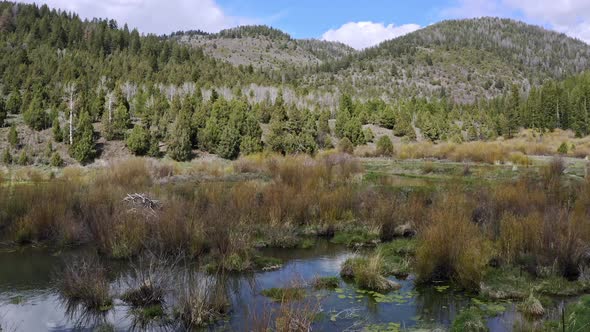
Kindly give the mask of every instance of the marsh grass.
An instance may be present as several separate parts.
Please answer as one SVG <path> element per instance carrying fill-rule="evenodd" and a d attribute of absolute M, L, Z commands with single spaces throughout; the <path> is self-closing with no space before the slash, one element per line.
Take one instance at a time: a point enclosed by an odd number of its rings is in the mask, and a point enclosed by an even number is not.
<path fill-rule="evenodd" d="M 80 258 L 67 263 L 57 280 L 59 280 L 57 286 L 60 295 L 65 302 L 67 307 L 74 308 L 81 305 L 84 309 L 100 312 L 104 312 L 110 310 L 113 304 L 113 299 L 110 293 L 110 284 L 108 279 L 106 270 L 98 260 L 98 258 L 90 257 L 92 258 Z"/>

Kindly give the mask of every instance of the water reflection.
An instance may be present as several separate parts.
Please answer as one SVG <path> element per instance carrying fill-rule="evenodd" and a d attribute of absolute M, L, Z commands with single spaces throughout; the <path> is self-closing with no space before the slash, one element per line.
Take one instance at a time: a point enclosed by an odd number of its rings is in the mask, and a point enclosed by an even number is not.
<path fill-rule="evenodd" d="M 192 313 L 179 310 L 186 298 L 206 298 L 215 292 L 221 292 L 229 305 L 227 316 L 208 329 L 215 330 L 239 331 L 274 322 L 281 311 L 281 305 L 261 295 L 261 291 L 268 288 L 289 286 L 295 282 L 304 283 L 318 276 L 338 276 L 341 264 L 355 253 L 345 248 L 333 245 L 326 241 L 320 241 L 314 249 L 277 250 L 264 249 L 262 254 L 284 260 L 283 268 L 274 271 L 227 275 L 222 278 L 211 278 L 195 270 L 195 266 L 179 264 L 169 271 L 174 280 L 165 282 L 175 286 L 168 287 L 162 309 L 170 319 L 145 319 L 141 312 L 120 300 L 115 300 L 113 308 L 105 313 L 89 312 L 78 305 L 62 301 L 53 286 L 55 270 L 60 268 L 63 261 L 84 253 L 79 251 L 48 254 L 46 249 L 32 249 L 0 253 L 0 317 L 4 317 L 2 323 L 19 331 L 89 331 L 102 327 L 118 330 L 140 330 L 159 331 L 182 330 L 187 328 L 186 320 Z M 415 288 L 412 276 L 405 280 L 396 280 L 403 286 L 399 291 L 384 295 L 364 292 L 343 281 L 336 290 L 325 290 L 314 292 L 307 288 L 319 317 L 314 323 L 314 330 L 327 331 L 351 331 L 360 330 L 368 324 L 399 323 L 401 327 L 411 327 L 426 324 L 430 326 L 448 326 L 459 311 L 471 302 L 468 296 L 454 289 Z M 133 274 L 129 264 L 109 262 L 109 270 L 112 275 L 111 288 L 115 297 L 119 297 L 136 282 L 129 280 Z M 502 330 L 497 320 L 490 320 L 490 325 Z M 208 293 L 194 294 L 200 290 Z"/>

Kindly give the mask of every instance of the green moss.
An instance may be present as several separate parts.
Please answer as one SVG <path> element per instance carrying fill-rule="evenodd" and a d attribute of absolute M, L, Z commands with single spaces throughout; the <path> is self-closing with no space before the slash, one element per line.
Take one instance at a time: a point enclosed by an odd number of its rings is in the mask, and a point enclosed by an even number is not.
<path fill-rule="evenodd" d="M 481 285 L 480 295 L 486 298 L 495 300 L 508 299 L 524 299 L 530 290 L 533 283 L 532 277 L 527 273 L 515 268 L 502 268 L 498 269 L 492 268 L 486 274 Z"/>
<path fill-rule="evenodd" d="M 271 257 L 261 256 L 255 256 L 253 259 L 254 266 L 259 269 L 263 269 L 263 270 L 280 268 L 282 266 L 282 262 L 280 259 Z"/>
<path fill-rule="evenodd" d="M 263 290 L 261 293 L 263 295 L 270 298 L 275 301 L 286 301 L 284 302 L 300 300 L 304 298 L 305 294 L 305 290 L 302 288 L 293 287 L 295 288 L 272 288 Z"/>
<path fill-rule="evenodd" d="M 465 310 L 455 317 L 450 330 L 452 332 L 485 332 L 489 331 L 482 313 L 479 309 L 475 308 L 470 308 Z"/>
<path fill-rule="evenodd" d="M 309 249 L 314 247 L 315 245 L 315 240 L 310 238 L 306 238 L 302 240 L 299 245 L 299 248 L 304 249 Z"/>
<path fill-rule="evenodd" d="M 379 244 L 376 251 L 383 259 L 382 274 L 387 275 L 394 275 L 400 277 L 404 277 L 411 273 L 411 260 L 415 252 L 417 240 L 412 239 L 400 239 L 391 242 Z"/>
<path fill-rule="evenodd" d="M 315 289 L 335 289 L 339 287 L 340 281 L 341 280 L 337 277 L 318 277 L 313 280 L 312 284 Z"/>
<path fill-rule="evenodd" d="M 347 246 L 372 245 L 376 244 L 379 240 L 379 234 L 371 233 L 362 229 L 357 231 L 348 231 L 340 232 L 335 235 L 332 240 L 333 243 L 346 245 Z"/>
<path fill-rule="evenodd" d="M 560 277 L 551 277 L 540 281 L 539 287 L 539 292 L 544 295 L 561 296 L 571 296 L 581 294 L 590 291 L 590 283 L 586 282 L 578 281 L 568 281 L 567 279 Z"/>
<path fill-rule="evenodd" d="M 165 317 L 166 315 L 162 306 L 160 305 L 153 305 L 146 307 L 142 308 L 135 311 L 135 314 L 141 316 L 141 318 L 148 320 L 150 320 L 158 318 Z"/>

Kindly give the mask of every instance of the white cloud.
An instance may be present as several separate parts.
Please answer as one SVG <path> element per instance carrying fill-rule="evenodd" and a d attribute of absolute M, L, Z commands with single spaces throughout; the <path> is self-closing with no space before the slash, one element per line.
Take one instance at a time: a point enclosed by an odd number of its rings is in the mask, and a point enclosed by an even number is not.
<path fill-rule="evenodd" d="M 127 23 L 130 28 L 137 28 L 143 33 L 167 34 L 179 30 L 194 30 L 199 29 L 210 32 L 214 32 L 234 26 L 255 23 L 255 20 L 246 18 L 227 15 L 219 5 L 213 0 L 81 0 L 24 0 L 27 2 L 46 3 L 51 7 L 58 8 L 78 13 L 83 18 L 92 18 L 96 17 L 114 19 L 118 21 L 120 25 Z"/>
<path fill-rule="evenodd" d="M 376 45 L 383 41 L 401 36 L 419 29 L 422 28 L 416 24 L 406 24 L 398 26 L 391 24 L 386 26 L 382 23 L 376 23 L 368 21 L 366 22 L 350 22 L 343 25 L 337 29 L 330 29 L 322 35 L 322 40 L 333 41 L 338 41 L 348 45 L 356 49 L 362 49 Z"/>
<path fill-rule="evenodd" d="M 506 16 L 517 17 L 533 23 L 545 25 L 560 32 L 562 32 L 590 43 L 590 0 L 457 0 L 455 6 L 445 9 L 440 13 L 444 17 L 453 17 Z"/>

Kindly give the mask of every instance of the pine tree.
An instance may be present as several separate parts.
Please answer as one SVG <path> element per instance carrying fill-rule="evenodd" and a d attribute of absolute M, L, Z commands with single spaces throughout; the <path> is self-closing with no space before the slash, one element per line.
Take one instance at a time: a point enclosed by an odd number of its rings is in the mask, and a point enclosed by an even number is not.
<path fill-rule="evenodd" d="M 168 156 L 174 160 L 179 161 L 187 161 L 191 159 L 192 155 L 191 138 L 190 123 L 186 114 L 178 114 L 174 123 L 169 140 L 167 152 Z"/>
<path fill-rule="evenodd" d="M 376 145 L 376 151 L 377 155 L 382 156 L 392 156 L 394 151 L 393 152 L 394 149 L 393 144 L 391 140 L 388 136 L 384 135 L 379 138 Z"/>
<path fill-rule="evenodd" d="M 3 164 L 8 165 L 12 164 L 13 159 L 9 149 L 7 148 L 6 148 L 3 153 L 2 156 L 2 160 Z"/>
<path fill-rule="evenodd" d="M 14 124 L 12 124 L 9 131 L 7 139 L 10 145 L 14 148 L 18 147 L 20 141 L 16 127 Z"/>
<path fill-rule="evenodd" d="M 63 166 L 64 162 L 60 154 L 56 151 L 57 152 L 53 152 L 53 153 L 50 160 L 50 166 L 55 167 L 59 167 Z"/>
<path fill-rule="evenodd" d="M 44 129 L 48 127 L 49 119 L 48 115 L 43 108 L 43 104 L 41 96 L 36 93 L 28 108 L 24 113 L 23 116 L 25 123 L 31 128 L 35 130 L 40 130 Z"/>
<path fill-rule="evenodd" d="M 230 124 L 227 125 L 221 133 L 219 142 L 216 151 L 219 156 L 226 159 L 236 159 L 240 152 L 240 133 L 236 123 L 234 121 L 230 121 Z"/>
<path fill-rule="evenodd" d="M 93 159 L 96 153 L 95 149 L 94 134 L 92 123 L 89 115 L 87 112 L 83 112 L 80 116 L 78 122 L 73 138 L 73 143 L 70 147 L 70 155 L 80 163 L 85 163 Z"/>
<path fill-rule="evenodd" d="M 61 128 L 59 119 L 56 117 L 53 121 L 52 130 L 53 138 L 55 142 L 62 142 L 63 140 L 63 132 Z"/>
<path fill-rule="evenodd" d="M 141 125 L 136 125 L 132 130 L 126 140 L 126 145 L 133 154 L 140 156 L 145 155 L 148 151 L 150 147 L 150 139 L 148 131 Z"/>

